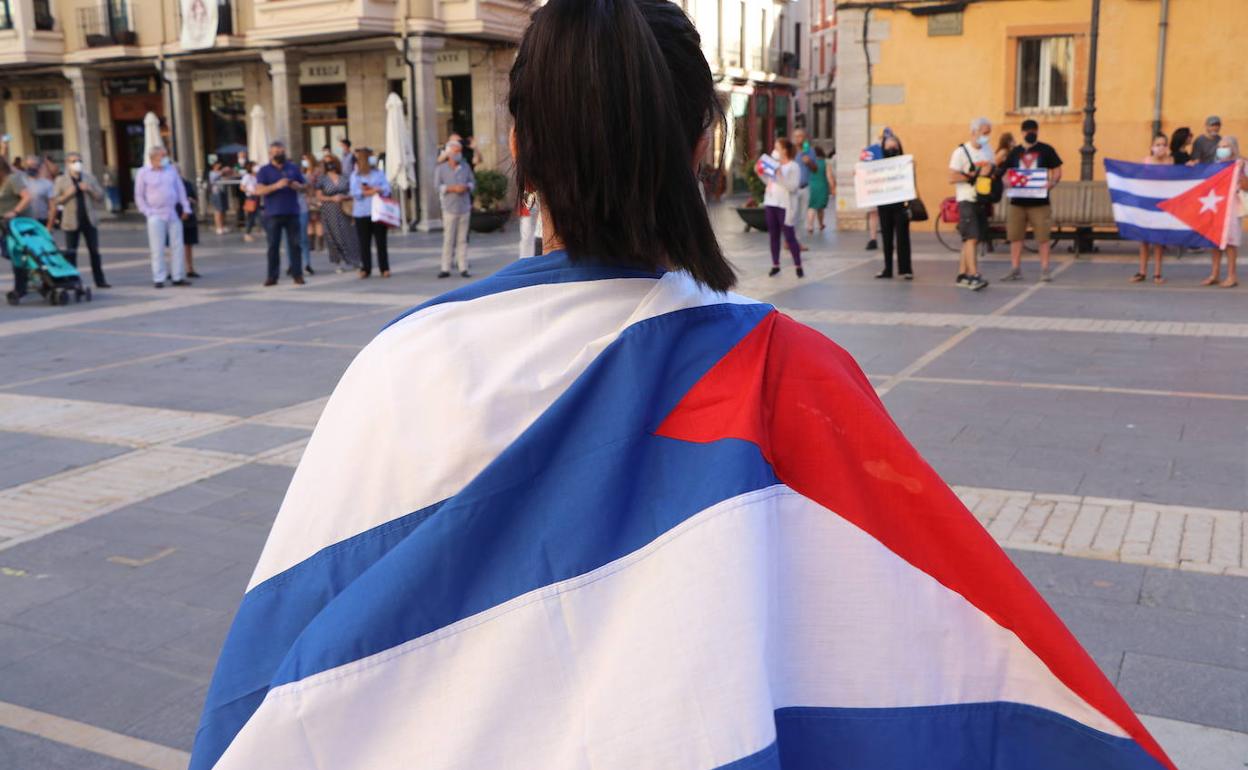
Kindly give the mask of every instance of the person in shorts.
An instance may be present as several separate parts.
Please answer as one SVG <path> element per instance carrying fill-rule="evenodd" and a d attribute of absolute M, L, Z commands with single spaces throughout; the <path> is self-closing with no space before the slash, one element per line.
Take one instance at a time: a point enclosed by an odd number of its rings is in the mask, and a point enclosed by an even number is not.
<path fill-rule="evenodd" d="M 1052 218 L 1049 191 L 1060 181 L 1062 174 L 1062 160 L 1052 146 L 1040 141 L 1038 137 L 1038 123 L 1033 118 L 1022 122 L 1023 142 L 1011 151 L 1005 162 L 1005 169 L 1047 169 L 1047 184 L 1043 197 L 1011 197 L 1007 212 L 1007 239 L 1010 243 L 1011 271 L 1001 280 L 1012 281 L 1022 279 L 1021 260 L 1023 244 L 1028 227 L 1032 228 L 1039 251 L 1041 267 L 1041 281 L 1051 281 L 1050 261 Z"/>
<path fill-rule="evenodd" d="M 979 200 L 975 187 L 975 179 L 991 174 L 993 165 L 990 147 L 991 123 L 985 116 L 970 121 L 970 138 L 954 149 L 949 162 L 949 180 L 954 185 L 959 214 L 958 232 L 963 240 L 956 285 L 977 291 L 986 287 L 988 283 L 979 273 L 977 262 L 979 242 L 988 239 L 987 205 Z"/>

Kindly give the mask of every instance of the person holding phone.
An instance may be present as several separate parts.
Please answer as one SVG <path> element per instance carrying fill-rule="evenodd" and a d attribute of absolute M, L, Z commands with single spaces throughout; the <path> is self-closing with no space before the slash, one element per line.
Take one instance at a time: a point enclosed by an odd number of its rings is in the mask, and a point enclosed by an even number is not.
<path fill-rule="evenodd" d="M 383 172 L 375 167 L 375 159 L 370 148 L 362 147 L 355 151 L 356 169 L 350 176 L 350 193 L 354 201 L 353 214 L 361 257 L 360 279 L 371 276 L 372 266 L 371 244 L 375 242 L 377 249 L 377 266 L 383 278 L 390 278 L 390 267 L 388 259 L 387 228 L 383 222 L 374 222 L 371 217 L 373 196 L 380 195 L 388 198 L 391 194 L 391 187 Z"/>
<path fill-rule="evenodd" d="M 256 173 L 256 191 L 264 200 L 262 220 L 267 238 L 267 276 L 264 286 L 271 286 L 277 284 L 280 270 L 280 249 L 282 234 L 286 234 L 288 261 L 293 282 L 297 285 L 304 285 L 299 229 L 300 219 L 298 203 L 306 182 L 298 166 L 289 160 L 285 144 L 280 141 L 274 141 L 269 146 L 270 161 Z"/>

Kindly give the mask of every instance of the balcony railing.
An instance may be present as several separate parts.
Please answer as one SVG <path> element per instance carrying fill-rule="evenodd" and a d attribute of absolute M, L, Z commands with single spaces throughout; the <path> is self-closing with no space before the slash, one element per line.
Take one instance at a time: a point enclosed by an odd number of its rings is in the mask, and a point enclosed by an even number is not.
<path fill-rule="evenodd" d="M 99 0 L 76 9 L 78 26 L 87 47 L 97 47 L 115 45 L 134 45 L 137 41 L 137 37 L 131 25 L 125 0 Z"/>
<path fill-rule="evenodd" d="M 231 0 L 216 0 L 218 21 L 217 28 L 217 35 L 233 35 L 235 29 L 232 4 Z M 181 2 L 176 2 L 174 6 L 175 24 L 178 29 L 182 27 Z M 215 0 L 203 0 L 208 3 Z"/>
<path fill-rule="evenodd" d="M 55 25 L 55 21 L 51 11 L 51 5 L 50 0 L 34 0 L 33 4 L 34 20 L 34 29 L 42 31 L 50 31 L 54 29 Z"/>

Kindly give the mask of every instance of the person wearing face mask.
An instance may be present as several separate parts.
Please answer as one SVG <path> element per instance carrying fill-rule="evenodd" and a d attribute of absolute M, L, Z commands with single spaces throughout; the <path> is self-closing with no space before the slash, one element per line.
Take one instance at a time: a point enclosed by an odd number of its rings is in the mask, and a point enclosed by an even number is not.
<path fill-rule="evenodd" d="M 259 169 L 256 174 L 256 193 L 263 197 L 263 223 L 267 239 L 267 276 L 263 286 L 271 286 L 277 284 L 280 271 L 280 248 L 283 232 L 286 237 L 289 271 L 295 285 L 304 285 L 299 228 L 300 216 L 299 203 L 306 181 L 298 166 L 289 160 L 285 144 L 280 141 L 273 141 L 269 146 L 270 162 Z"/>
<path fill-rule="evenodd" d="M 951 154 L 949 165 L 949 180 L 954 186 L 959 215 L 958 230 L 962 240 L 962 247 L 956 285 L 978 292 L 989 285 L 979 273 L 977 262 L 979 242 L 987 240 L 988 228 L 988 204 L 982 201 L 976 190 L 976 181 L 991 174 L 993 166 L 990 148 L 991 123 L 985 116 L 971 120 L 969 140 L 956 147 Z"/>
<path fill-rule="evenodd" d="M 65 173 L 57 177 L 53 185 L 51 197 L 53 205 L 62 207 L 61 228 L 65 234 L 65 256 L 76 267 L 79 239 L 85 240 L 89 255 L 95 287 L 100 288 L 110 288 L 104 276 L 98 244 L 98 218 L 95 205 L 105 200 L 103 188 L 92 174 L 85 169 L 80 153 L 71 152 L 66 155 Z"/>
<path fill-rule="evenodd" d="M 765 190 L 764 203 L 772 265 L 768 275 L 774 277 L 780 273 L 780 244 L 782 236 L 788 248 L 795 267 L 797 277 L 804 277 L 799 244 L 795 230 L 799 203 L 800 171 L 796 162 L 797 146 L 789 139 L 782 137 L 775 140 L 772 155 L 780 164 Z"/>
<path fill-rule="evenodd" d="M 134 182 L 134 200 L 137 208 L 147 218 L 147 231 L 154 288 L 163 288 L 166 280 L 172 278 L 172 285 L 182 287 L 192 285 L 186 278 L 186 272 L 182 222 L 189 216 L 190 206 L 180 174 L 170 162 L 165 149 L 157 145 L 149 151 L 149 163 L 141 168 Z M 169 259 L 167 264 L 163 253 L 167 243 L 169 247 Z"/>
<path fill-rule="evenodd" d="M 1050 260 L 1052 218 L 1049 191 L 1060 182 L 1062 175 L 1062 160 L 1053 147 L 1038 140 L 1038 122 L 1028 118 L 1021 125 L 1024 142 L 1012 150 L 1005 163 L 1006 169 L 1047 169 L 1047 186 L 1043 197 L 1011 197 L 1007 212 L 1007 239 L 1010 243 L 1012 269 L 1001 280 L 1012 281 L 1021 280 L 1021 255 L 1027 228 L 1032 228 L 1038 247 L 1041 266 L 1041 281 L 1051 281 Z"/>
<path fill-rule="evenodd" d="M 1162 261 L 1165 247 L 1161 244 L 1154 244 L 1146 242 L 1139 242 L 1139 269 L 1129 280 L 1133 283 L 1143 282 L 1147 278 L 1148 264 L 1150 255 L 1154 256 L 1155 262 L 1154 283 L 1159 285 L 1165 282 L 1162 273 Z M 1171 156 L 1169 137 L 1164 133 L 1159 132 L 1154 135 L 1150 147 L 1149 153 L 1140 163 L 1147 165 L 1173 165 L 1173 160 Z"/>
<path fill-rule="evenodd" d="M 434 183 L 439 193 L 443 217 L 443 246 L 439 278 L 450 277 L 453 255 L 461 277 L 470 277 L 467 252 L 467 238 L 472 202 L 472 194 L 475 189 L 475 175 L 463 158 L 462 143 L 452 139 L 446 144 L 443 155 L 446 159 L 436 167 Z"/>
<path fill-rule="evenodd" d="M 53 231 L 53 219 L 51 215 L 55 213 L 55 208 L 51 206 L 51 198 L 53 187 L 53 181 L 41 173 L 43 164 L 37 156 L 29 156 L 26 160 L 26 186 L 31 198 L 29 216 L 45 223 L 49 231 Z"/>
<path fill-rule="evenodd" d="M 910 226 L 908 203 L 903 202 L 878 206 L 879 223 L 883 244 L 884 269 L 874 277 L 881 279 L 891 279 L 893 275 L 893 263 L 894 247 L 896 247 L 898 272 L 905 280 L 913 280 L 913 274 L 911 265 Z M 894 135 L 885 139 L 882 148 L 884 158 L 896 157 L 904 154 L 899 138 Z"/>
<path fill-rule="evenodd" d="M 373 196 L 387 197 L 391 196 L 391 187 L 384 173 L 373 165 L 376 159 L 370 148 L 358 148 L 356 152 L 356 170 L 349 178 L 349 188 L 353 201 L 353 214 L 359 245 L 361 260 L 360 279 L 366 279 L 371 275 L 372 265 L 371 244 L 375 242 L 377 249 L 377 266 L 382 278 L 390 278 L 390 267 L 388 259 L 387 228 L 383 222 L 374 222 L 371 217 Z"/>
<path fill-rule="evenodd" d="M 1225 249 L 1213 249 L 1211 253 L 1212 262 L 1210 275 L 1200 283 L 1204 286 L 1219 285 L 1224 288 L 1232 288 L 1238 285 L 1237 276 L 1237 263 L 1238 251 L 1242 241 L 1243 217 L 1248 213 L 1245 209 L 1245 199 L 1248 195 L 1248 163 L 1241 157 L 1238 140 L 1234 136 L 1221 137 L 1213 155 L 1214 163 L 1234 163 L 1240 166 L 1238 178 L 1239 188 L 1231 198 L 1230 204 L 1232 211 Z M 1227 265 L 1227 277 L 1219 282 L 1223 252 L 1225 253 Z"/>

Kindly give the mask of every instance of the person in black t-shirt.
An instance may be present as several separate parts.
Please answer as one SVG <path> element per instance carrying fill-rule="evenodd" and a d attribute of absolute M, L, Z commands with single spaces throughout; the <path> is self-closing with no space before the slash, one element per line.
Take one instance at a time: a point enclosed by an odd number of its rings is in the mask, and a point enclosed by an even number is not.
<path fill-rule="evenodd" d="M 1042 197 L 1010 196 L 1011 188 L 1007 185 L 1007 195 L 1011 198 L 1007 211 L 1007 239 L 1010 243 L 1012 269 L 1002 280 L 1009 281 L 1022 279 L 1021 260 L 1023 242 L 1028 226 L 1032 227 L 1039 250 L 1042 282 L 1051 280 L 1050 266 L 1050 242 L 1052 222 L 1049 192 L 1061 179 L 1062 160 L 1053 147 L 1038 140 L 1038 123 L 1031 118 L 1022 122 L 1023 142 L 1010 151 L 1004 164 L 1006 169 L 1047 169 L 1047 183 Z"/>

